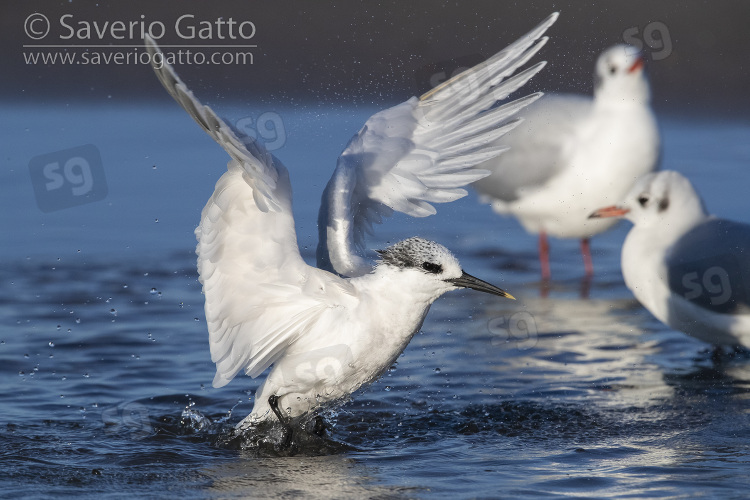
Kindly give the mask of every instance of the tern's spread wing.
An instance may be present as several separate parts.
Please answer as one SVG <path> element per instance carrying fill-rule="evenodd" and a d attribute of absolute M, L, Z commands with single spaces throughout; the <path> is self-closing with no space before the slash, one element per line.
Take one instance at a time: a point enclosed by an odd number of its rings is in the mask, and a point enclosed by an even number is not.
<path fill-rule="evenodd" d="M 497 107 L 492 106 L 523 85 L 545 65 L 540 63 L 514 76 L 509 77 L 543 47 L 547 39 L 540 37 L 558 17 L 554 13 L 533 30 L 485 62 L 456 76 L 422 96 L 375 114 L 351 141 L 340 157 L 335 171 L 324 192 L 319 218 L 318 266 L 346 276 L 356 276 L 369 272 L 371 266 L 362 256 L 365 232 L 395 210 L 416 217 L 422 217 L 436 213 L 432 204 L 452 201 L 467 195 L 461 187 L 487 176 L 489 172 L 472 169 L 475 165 L 501 154 L 506 148 L 492 144 L 519 123 L 508 118 L 542 95 L 537 93 Z"/>
<path fill-rule="evenodd" d="M 208 107 L 201 104 L 167 63 L 153 69 L 168 92 L 230 155 L 228 170 L 218 181 L 213 194 L 202 211 L 200 224 L 195 231 L 197 239 L 198 269 L 205 296 L 205 309 L 212 361 L 216 362 L 217 372 L 213 383 L 217 388 L 225 385 L 241 370 L 254 377 L 259 375 L 277 359 L 300 336 L 338 303 L 352 293 L 348 283 L 329 273 L 307 265 L 300 256 L 292 213 L 290 184 L 287 171 L 278 160 L 249 138 L 242 140 Z M 148 37 L 145 44 L 152 55 L 159 49 Z"/>
<path fill-rule="evenodd" d="M 474 184 L 474 188 L 482 195 L 486 195 L 493 201 L 508 202 L 516 200 L 522 193 L 541 187 L 565 167 L 577 140 L 575 125 L 592 110 L 592 99 L 586 96 L 570 95 L 547 95 L 518 114 L 525 120 L 520 126 L 498 141 L 496 145 L 503 145 L 510 148 L 507 153 L 480 164 L 478 168 L 492 171 L 491 175 L 480 180 Z"/>

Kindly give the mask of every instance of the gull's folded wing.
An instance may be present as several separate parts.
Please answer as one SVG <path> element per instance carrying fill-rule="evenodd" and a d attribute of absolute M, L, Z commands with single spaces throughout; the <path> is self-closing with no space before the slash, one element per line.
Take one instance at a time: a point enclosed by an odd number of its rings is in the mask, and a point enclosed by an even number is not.
<path fill-rule="evenodd" d="M 200 226 L 196 227 L 198 269 L 205 296 L 205 309 L 212 361 L 216 363 L 217 372 L 213 383 L 217 388 L 225 385 L 241 370 L 254 377 L 259 375 L 269 366 L 302 334 L 318 323 L 331 323 L 330 316 L 321 322 L 321 316 L 334 314 L 336 301 L 345 300 L 351 291 L 343 280 L 306 264 L 299 253 L 291 205 L 291 189 L 287 172 L 283 165 L 260 145 L 248 138 L 241 139 L 208 107 L 201 104 L 168 64 L 153 68 L 165 88 L 175 99 L 230 155 L 228 170 L 218 181 L 213 194 L 202 211 Z M 159 50 L 153 40 L 146 38 L 146 47 L 153 54 Z"/>
<path fill-rule="evenodd" d="M 488 60 L 460 74 L 425 94 L 373 115 L 340 156 L 337 167 L 324 193 L 318 221 L 319 227 L 318 266 L 345 276 L 356 276 L 369 272 L 371 266 L 363 257 L 365 232 L 395 210 L 416 217 L 422 217 L 436 213 L 431 203 L 449 202 L 465 196 L 467 192 L 461 187 L 487 176 L 490 172 L 471 168 L 502 153 L 506 148 L 493 145 L 496 140 L 517 125 L 519 121 L 510 119 L 515 113 L 540 97 L 539 92 L 494 108 L 496 103 L 518 89 L 543 68 L 544 63 L 539 63 L 511 77 L 518 68 L 530 60 L 548 40 L 541 35 L 558 19 L 556 12 L 530 32 Z"/>
<path fill-rule="evenodd" d="M 711 218 L 689 231 L 672 246 L 666 258 L 667 284 L 674 295 L 710 312 L 731 315 L 750 315 L 750 225 L 723 219 Z"/>

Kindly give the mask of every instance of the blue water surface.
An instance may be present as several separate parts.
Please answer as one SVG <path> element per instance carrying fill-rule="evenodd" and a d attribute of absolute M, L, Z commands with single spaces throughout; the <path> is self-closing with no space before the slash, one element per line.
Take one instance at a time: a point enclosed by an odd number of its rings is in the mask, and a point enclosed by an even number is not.
<path fill-rule="evenodd" d="M 0 228 L 4 237 L 0 252 L 0 409 L 0 490 L 7 497 L 161 497 L 212 498 L 305 496 L 313 498 L 586 497 L 745 498 L 750 485 L 750 356 L 743 353 L 713 361 L 711 347 L 662 325 L 637 303 L 623 283 L 619 265 L 620 246 L 629 227 L 625 223 L 592 241 L 596 274 L 591 284 L 582 280 L 583 269 L 576 241 L 552 241 L 552 285 L 540 284 L 535 240 L 514 221 L 497 217 L 473 196 L 439 208 L 437 216 L 418 220 L 395 216 L 378 229 L 369 244 L 374 249 L 416 234 L 439 241 L 454 250 L 468 272 L 504 287 L 520 300 L 514 302 L 467 291 L 453 292 L 436 301 L 421 331 L 387 374 L 328 417 L 332 429 L 325 440 L 310 440 L 293 455 L 244 446 L 227 438 L 231 426 L 250 412 L 256 381 L 242 375 L 222 389 L 212 389 L 213 367 L 209 357 L 202 297 L 195 267 L 193 228 L 229 158 L 175 104 L 151 105 L 5 107 Z M 694 182 L 712 213 L 749 223 L 747 191 L 750 162 L 750 123 L 683 116 L 661 117 L 664 147 L 663 167 L 681 171 Z M 312 264 L 317 237 L 316 217 L 320 194 L 345 144 L 376 108 L 304 107 L 274 110 L 286 137 L 275 153 L 288 166 L 293 183 L 298 236 L 302 254 Z M 41 210 L 28 167 L 33 158 L 92 144 L 101 155 L 105 198 L 45 213 Z M 244 102 L 222 106 L 231 122 L 270 111 L 262 105 Z M 72 167 L 68 187 L 81 180 Z M 48 196 L 70 196 L 52 189 Z"/>

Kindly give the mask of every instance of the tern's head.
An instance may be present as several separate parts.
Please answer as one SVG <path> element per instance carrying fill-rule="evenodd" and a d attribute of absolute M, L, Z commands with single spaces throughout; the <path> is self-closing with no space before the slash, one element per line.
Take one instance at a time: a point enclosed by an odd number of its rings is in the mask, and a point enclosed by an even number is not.
<path fill-rule="evenodd" d="M 674 171 L 663 171 L 644 175 L 637 181 L 626 196 L 623 202 L 617 206 L 606 207 L 593 212 L 591 218 L 606 217 L 623 217 L 629 219 L 635 226 L 644 228 L 655 227 L 662 231 L 675 234 L 684 232 L 703 220 L 707 215 L 704 204 L 688 179 Z"/>
<path fill-rule="evenodd" d="M 383 250 L 378 250 L 381 260 L 378 267 L 382 267 L 388 270 L 407 274 L 413 283 L 431 294 L 436 298 L 446 292 L 458 288 L 469 288 L 509 298 L 515 298 L 501 289 L 474 277 L 464 272 L 455 256 L 445 247 L 432 241 L 417 237 L 413 237 L 397 243 Z"/>
<path fill-rule="evenodd" d="M 597 60 L 594 73 L 595 95 L 597 102 L 616 103 L 647 103 L 650 98 L 650 94 L 648 82 L 644 73 L 644 59 L 637 49 L 628 45 L 621 44 L 612 47 L 604 51 Z"/>

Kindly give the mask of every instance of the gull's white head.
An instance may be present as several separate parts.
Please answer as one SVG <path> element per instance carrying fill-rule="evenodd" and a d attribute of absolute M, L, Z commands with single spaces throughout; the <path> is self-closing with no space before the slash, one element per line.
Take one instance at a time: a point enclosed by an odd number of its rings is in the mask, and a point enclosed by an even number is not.
<path fill-rule="evenodd" d="M 660 231 L 673 234 L 681 234 L 702 221 L 708 216 L 703 202 L 688 179 L 676 171 L 662 171 L 644 175 L 636 182 L 620 205 L 599 209 L 592 214 L 591 218 L 604 217 L 623 217 L 631 221 L 637 228 L 656 228 Z"/>
<path fill-rule="evenodd" d="M 644 72 L 644 60 L 642 54 L 634 47 L 628 45 L 620 44 L 605 50 L 599 57 L 595 66 L 594 79 L 595 88 L 594 93 L 597 102 L 616 103 L 647 103 L 650 98 L 650 92 L 648 82 Z"/>
<path fill-rule="evenodd" d="M 445 247 L 435 242 L 418 237 L 412 237 L 397 243 L 383 250 L 378 251 L 381 259 L 377 268 L 389 272 L 403 273 L 415 286 L 433 296 L 433 300 L 448 291 L 460 288 L 469 288 L 513 299 L 514 297 L 501 289 L 472 276 L 463 271 L 457 258 Z"/>

